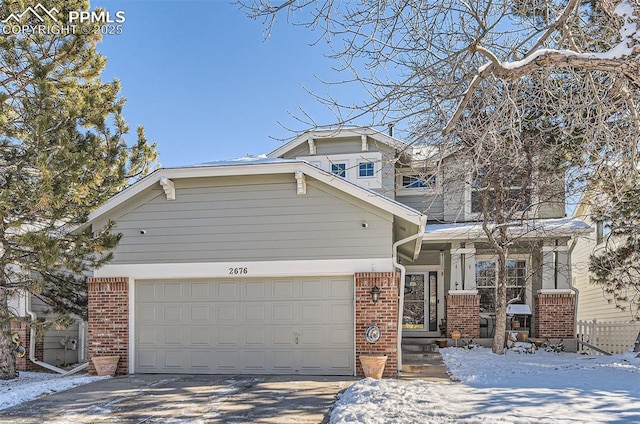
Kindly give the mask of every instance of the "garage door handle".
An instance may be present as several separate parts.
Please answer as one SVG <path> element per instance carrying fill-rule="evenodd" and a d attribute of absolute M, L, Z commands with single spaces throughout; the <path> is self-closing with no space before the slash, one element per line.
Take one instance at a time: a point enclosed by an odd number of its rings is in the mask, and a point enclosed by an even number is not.
<path fill-rule="evenodd" d="M 295 335 L 295 344 L 299 344 L 299 342 L 300 334 L 298 333 L 294 333 Z"/>

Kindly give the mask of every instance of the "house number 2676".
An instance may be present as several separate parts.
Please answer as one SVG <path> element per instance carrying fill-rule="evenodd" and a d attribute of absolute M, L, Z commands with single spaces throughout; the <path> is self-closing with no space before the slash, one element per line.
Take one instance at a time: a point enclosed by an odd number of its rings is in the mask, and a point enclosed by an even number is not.
<path fill-rule="evenodd" d="M 248 268 L 244 267 L 236 267 L 234 268 L 229 268 L 229 275 L 235 275 L 248 274 Z"/>

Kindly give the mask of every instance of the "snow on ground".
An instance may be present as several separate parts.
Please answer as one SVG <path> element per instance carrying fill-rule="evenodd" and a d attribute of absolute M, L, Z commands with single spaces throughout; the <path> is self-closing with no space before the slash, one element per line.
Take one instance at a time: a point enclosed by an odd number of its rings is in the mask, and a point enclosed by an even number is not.
<path fill-rule="evenodd" d="M 452 423 L 630 423 L 640 423 L 640 359 L 630 354 L 611 356 L 587 356 L 568 353 L 555 354 L 539 350 L 534 354 L 509 353 L 505 355 L 496 355 L 486 348 L 470 350 L 458 348 L 440 349 L 449 371 L 456 382 L 443 382 L 364 379 L 354 384 L 342 394 L 331 413 L 331 423 Z"/>
<path fill-rule="evenodd" d="M 18 404 L 29 401 L 44 395 L 66 390 L 73 387 L 109 377 L 99 377 L 83 375 L 75 375 L 64 377 L 58 374 L 27 372 L 20 372 L 18 378 L 13 380 L 0 380 L 0 410 L 5 409 Z"/>
<path fill-rule="evenodd" d="M 539 350 L 534 355 L 511 353 L 504 355 L 495 355 L 485 348 L 470 350 L 459 348 L 440 349 L 449 371 L 456 382 L 439 382 L 386 379 L 382 380 L 364 379 L 355 383 L 341 395 L 331 413 L 331 424 L 352 423 L 364 424 L 393 423 L 589 423 L 640 423 L 640 359 L 631 354 L 609 356 L 587 356 L 568 353 L 554 354 Z M 107 377 L 70 376 L 66 377 L 53 374 L 22 372 L 17 380 L 0 381 L 0 410 L 35 398 Z"/>

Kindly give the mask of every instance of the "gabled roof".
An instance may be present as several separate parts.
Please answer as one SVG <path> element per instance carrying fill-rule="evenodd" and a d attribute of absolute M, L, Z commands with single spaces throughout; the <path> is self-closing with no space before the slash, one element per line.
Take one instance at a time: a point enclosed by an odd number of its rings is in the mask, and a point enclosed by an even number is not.
<path fill-rule="evenodd" d="M 377 130 L 367 127 L 344 127 L 340 128 L 318 129 L 305 132 L 289 142 L 269 153 L 267 157 L 279 157 L 302 144 L 307 143 L 309 139 L 319 140 L 326 139 L 360 136 L 365 135 L 376 142 L 388 145 L 394 149 L 404 151 L 408 154 L 412 154 L 412 149 L 411 145 Z"/>
<path fill-rule="evenodd" d="M 89 223 L 108 213 L 119 205 L 150 187 L 170 180 L 207 177 L 264 175 L 289 173 L 294 174 L 298 171 L 354 197 L 418 226 L 420 232 L 423 232 L 426 224 L 426 216 L 414 209 L 395 201 L 375 192 L 358 186 L 329 172 L 317 168 L 302 160 L 289 160 L 270 158 L 258 158 L 251 160 L 245 158 L 239 161 L 222 161 L 188 167 L 164 168 L 158 169 L 114 196 L 90 215 Z"/>

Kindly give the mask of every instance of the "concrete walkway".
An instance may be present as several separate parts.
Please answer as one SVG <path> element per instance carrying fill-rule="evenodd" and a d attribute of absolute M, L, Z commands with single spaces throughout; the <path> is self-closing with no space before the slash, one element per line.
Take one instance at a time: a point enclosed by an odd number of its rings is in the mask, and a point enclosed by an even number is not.
<path fill-rule="evenodd" d="M 213 422 L 246 423 L 320 423 L 326 420 L 326 416 L 338 393 L 345 389 L 357 379 L 350 377 L 278 376 L 164 375 L 129 375 L 99 381 L 48 396 L 0 411 L 0 423 L 153 423 L 208 423 Z"/>

